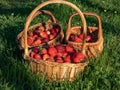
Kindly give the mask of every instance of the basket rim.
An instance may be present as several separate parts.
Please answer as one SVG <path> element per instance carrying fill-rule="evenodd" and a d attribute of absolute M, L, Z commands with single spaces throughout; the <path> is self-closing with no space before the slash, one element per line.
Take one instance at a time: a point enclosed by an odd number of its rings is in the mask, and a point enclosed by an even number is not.
<path fill-rule="evenodd" d="M 99 39 L 95 42 L 90 43 L 86 42 L 86 46 L 90 46 L 97 45 L 102 41 L 103 43 L 103 36 L 97 38 Z M 70 43 L 78 44 L 82 45 L 82 41 L 81 43 L 77 42 L 69 41 L 70 40 L 66 41 Z M 75 26 L 71 27 L 71 29 L 80 28 L 82 27 L 80 26 Z M 87 27 L 94 28 L 98 29 L 98 27 L 93 26 L 89 26 Z"/>
<path fill-rule="evenodd" d="M 62 32 L 62 28 L 59 23 L 48 22 L 50 23 L 48 24 L 57 25 L 61 28 L 59 29 L 60 31 L 55 38 L 45 43 L 41 43 L 40 45 L 28 45 L 29 49 L 31 47 L 40 46 L 44 45 L 44 44 L 52 42 L 58 38 L 59 38 L 60 33 Z M 31 30 L 32 29 L 37 27 L 43 23 L 46 23 L 44 22 L 40 23 L 38 23 L 33 25 L 29 27 L 27 31 Z M 21 31 L 17 36 L 17 40 L 18 42 L 20 38 L 24 38 L 24 31 Z"/>
<path fill-rule="evenodd" d="M 38 64 L 41 63 L 43 63 L 51 65 L 51 66 L 56 65 L 62 67 L 60 66 L 64 66 L 67 67 L 65 66 L 74 67 L 85 66 L 89 63 L 89 59 L 87 59 L 86 57 L 85 62 L 75 63 L 62 63 L 54 62 L 43 60 L 38 60 L 34 59 L 31 57 L 27 57 L 27 59 L 29 62 L 34 62 Z M 29 59 L 30 60 L 28 60 L 28 59 Z"/>

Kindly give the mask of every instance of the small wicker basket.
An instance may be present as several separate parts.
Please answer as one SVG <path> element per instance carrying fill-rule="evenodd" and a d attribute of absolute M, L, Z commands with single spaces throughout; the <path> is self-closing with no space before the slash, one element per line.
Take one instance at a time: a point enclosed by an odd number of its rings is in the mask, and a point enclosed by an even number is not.
<path fill-rule="evenodd" d="M 58 81 L 67 81 L 65 80 L 71 81 L 75 80 L 76 76 L 82 72 L 84 70 L 85 66 L 87 66 L 89 62 L 89 61 L 86 57 L 85 62 L 77 63 L 79 64 L 69 63 L 71 64 L 63 63 L 51 62 L 42 60 L 38 61 L 37 61 L 34 59 L 30 57 L 29 52 L 30 54 L 29 49 L 29 47 L 27 43 L 27 32 L 29 25 L 32 20 L 33 15 L 40 9 L 45 6 L 49 4 L 57 3 L 64 4 L 73 8 L 77 13 L 78 11 L 79 16 L 80 16 L 83 23 L 83 33 L 85 38 L 86 36 L 86 29 L 87 29 L 86 25 L 86 21 L 83 14 L 78 7 L 77 7 L 73 4 L 69 2 L 62 0 L 51 0 L 44 2 L 36 7 L 31 13 L 28 17 L 27 20 L 26 25 L 25 23 L 24 33 L 24 37 L 25 35 L 24 40 L 25 41 L 24 48 L 24 59 L 28 61 L 29 62 L 33 72 L 37 72 L 41 75 L 43 73 L 45 73 L 45 76 L 47 80 Z M 82 47 L 81 52 L 85 54 L 85 47 L 86 43 L 84 38 L 82 45 Z"/>
<path fill-rule="evenodd" d="M 24 32 L 28 32 L 33 30 L 37 28 L 39 28 L 41 30 L 45 29 L 48 30 L 52 28 L 57 28 L 59 30 L 59 34 L 57 34 L 57 35 L 54 39 L 47 41 L 49 42 L 42 43 L 38 45 L 39 44 L 35 45 L 28 45 L 29 48 L 36 46 L 41 46 L 47 44 L 49 45 L 54 44 L 57 42 L 62 42 L 62 40 L 64 36 L 63 31 L 61 27 L 57 22 L 57 21 L 51 12 L 50 12 L 46 10 L 40 10 L 39 12 L 39 10 L 28 20 L 27 20 L 26 24 L 28 24 L 28 26 L 29 26 L 28 22 L 29 24 L 34 18 L 40 14 L 46 14 L 52 17 L 50 18 L 52 19 L 50 19 L 46 22 L 36 24 L 32 26 L 31 26 L 27 29 L 25 29 L 21 32 L 18 34 L 17 39 L 18 44 L 21 50 L 22 49 L 24 48 L 25 41 L 24 40 L 24 36 L 25 38 Z"/>
<path fill-rule="evenodd" d="M 87 35 L 88 33 L 92 35 L 95 39 L 93 42 L 86 42 L 86 47 L 85 52 L 86 50 L 86 56 L 89 58 L 94 58 L 94 59 L 102 53 L 103 49 L 103 40 L 102 31 L 102 27 L 100 18 L 97 14 L 89 12 L 83 12 L 84 15 L 87 16 L 85 15 L 92 16 L 93 16 L 97 18 L 98 22 L 98 27 L 92 26 L 88 26 L 87 29 Z M 77 26 L 71 27 L 71 21 L 73 17 L 78 15 L 80 14 L 76 13 L 72 15 L 71 15 L 70 19 L 69 17 L 67 32 L 66 30 L 66 42 L 70 45 L 71 45 L 77 49 L 81 49 L 82 45 L 82 44 L 81 42 L 77 42 L 71 41 L 69 39 L 71 34 L 81 34 L 83 32 L 83 28 L 81 26 Z M 87 37 L 82 37 L 85 38 Z"/>

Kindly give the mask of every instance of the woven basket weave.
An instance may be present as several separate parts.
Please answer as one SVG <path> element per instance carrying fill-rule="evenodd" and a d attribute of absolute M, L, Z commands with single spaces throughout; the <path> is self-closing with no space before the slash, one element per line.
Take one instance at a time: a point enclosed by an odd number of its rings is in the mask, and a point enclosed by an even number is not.
<path fill-rule="evenodd" d="M 100 18 L 97 14 L 89 12 L 83 12 L 84 15 L 96 17 L 98 21 L 98 27 L 92 26 L 88 26 L 87 29 L 87 33 L 91 33 L 90 34 L 95 36 L 93 37 L 97 39 L 96 40 L 92 42 L 88 42 L 86 43 L 86 47 L 85 52 L 86 50 L 86 56 L 89 58 L 94 58 L 94 59 L 102 53 L 103 49 L 103 40 L 102 31 L 102 27 Z M 81 34 L 83 30 L 84 29 L 80 26 L 77 26 L 71 27 L 71 21 L 73 17 L 78 15 L 80 14 L 76 13 L 72 15 L 71 15 L 70 19 L 69 17 L 67 32 L 66 30 L 66 41 L 68 44 L 73 46 L 73 47 L 77 49 L 81 49 L 82 45 L 82 43 L 81 42 L 77 42 L 71 41 L 69 40 L 71 33 L 77 34 L 75 33 L 79 34 L 80 33 Z M 85 36 L 84 38 L 86 38 Z"/>
<path fill-rule="evenodd" d="M 41 11 L 38 10 L 26 23 L 27 25 L 27 23 L 32 21 L 34 18 L 40 14 L 46 14 L 50 16 L 52 18 L 50 19 L 46 22 L 40 23 L 34 24 L 36 25 L 31 26 L 27 29 L 25 29 L 21 32 L 18 34 L 17 39 L 17 40 L 19 44 L 18 44 L 21 50 L 22 49 L 24 48 L 25 41 L 24 40 L 24 36 L 25 38 L 24 32 L 27 32 L 36 29 L 34 28 L 38 28 L 38 27 L 42 29 L 44 27 L 46 29 L 51 29 L 53 27 L 57 27 L 60 31 L 58 35 L 53 39 L 49 41 L 46 43 L 42 43 L 38 45 L 28 45 L 29 48 L 36 46 L 41 46 L 47 44 L 49 45 L 54 44 L 57 42 L 62 42 L 62 40 L 64 36 L 63 31 L 61 27 L 57 22 L 57 21 L 51 12 L 50 12 L 46 10 L 39 10 Z M 29 27 L 29 24 L 28 25 Z"/>
<path fill-rule="evenodd" d="M 27 43 L 27 32 L 30 22 L 31 21 L 34 14 L 40 9 L 45 6 L 49 4 L 53 4 L 57 3 L 64 4 L 73 8 L 79 15 L 80 16 L 83 23 L 83 33 L 85 38 L 86 36 L 86 21 L 83 14 L 78 7 L 77 7 L 73 4 L 69 2 L 62 0 L 51 0 L 49 1 L 43 2 L 43 3 L 39 5 L 33 10 L 29 16 L 28 15 L 27 21 L 25 25 L 24 32 L 25 37 L 24 38 L 25 43 L 24 46 L 24 59 L 29 61 L 27 62 L 29 62 L 33 72 L 36 72 L 40 74 L 45 73 L 45 76 L 47 80 L 58 81 L 64 81 L 66 80 L 71 81 L 75 80 L 76 76 L 82 72 L 84 70 L 85 66 L 87 66 L 89 62 L 89 60 L 87 59 L 85 59 L 85 62 L 77 63 L 79 64 L 69 63 L 71 64 L 62 63 L 52 62 L 40 60 L 41 61 L 36 61 L 36 60 L 30 57 L 29 52 L 29 47 Z M 81 52 L 85 54 L 85 47 L 86 43 L 84 38 L 82 45 L 82 47 Z"/>

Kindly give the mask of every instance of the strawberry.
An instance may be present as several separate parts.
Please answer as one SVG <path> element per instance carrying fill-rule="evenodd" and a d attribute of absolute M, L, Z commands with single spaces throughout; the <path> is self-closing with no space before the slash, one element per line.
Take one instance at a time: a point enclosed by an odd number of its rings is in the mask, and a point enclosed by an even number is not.
<path fill-rule="evenodd" d="M 55 61 L 59 63 L 63 63 L 64 62 L 62 58 L 57 58 Z"/>
<path fill-rule="evenodd" d="M 45 60 L 51 57 L 47 54 L 44 54 L 42 57 L 43 60 Z"/>
<path fill-rule="evenodd" d="M 91 36 L 89 34 L 88 36 L 87 34 L 86 41 L 90 41 L 91 40 Z"/>
<path fill-rule="evenodd" d="M 34 41 L 33 45 L 38 45 L 42 43 L 43 42 L 39 39 L 35 40 L 37 41 Z"/>
<path fill-rule="evenodd" d="M 30 37 L 33 37 L 33 32 L 28 32 L 28 36 Z"/>
<path fill-rule="evenodd" d="M 55 36 L 57 35 L 57 31 L 56 33 L 55 29 L 51 29 L 51 33 Z"/>
<path fill-rule="evenodd" d="M 73 52 L 74 50 L 75 49 L 71 46 L 70 45 L 66 45 L 66 52 Z"/>
<path fill-rule="evenodd" d="M 38 37 L 39 36 L 35 34 L 34 36 L 33 34 L 33 40 L 36 40 Z"/>
<path fill-rule="evenodd" d="M 71 34 L 70 36 L 70 40 L 73 41 L 74 41 L 75 37 L 75 34 Z"/>
<path fill-rule="evenodd" d="M 36 60 L 40 60 L 41 59 L 41 55 L 39 54 L 35 54 L 34 57 Z"/>
<path fill-rule="evenodd" d="M 48 53 L 51 57 L 55 57 L 57 53 L 57 49 L 53 46 L 48 48 Z"/>
<path fill-rule="evenodd" d="M 45 33 L 48 35 L 50 35 L 50 31 L 49 30 L 45 30 Z"/>
<path fill-rule="evenodd" d="M 55 55 L 58 57 L 62 57 L 64 55 L 60 52 L 59 52 Z"/>
<path fill-rule="evenodd" d="M 33 41 L 33 39 L 28 37 L 27 40 L 28 45 L 32 45 Z"/>
<path fill-rule="evenodd" d="M 73 62 L 75 63 L 79 63 L 82 59 L 83 61 L 85 57 L 83 53 L 79 52 L 78 52 L 74 54 L 73 57 Z"/>
<path fill-rule="evenodd" d="M 70 57 L 72 56 L 68 55 L 64 58 L 64 62 L 66 63 L 70 63 L 71 62 L 70 58 L 71 59 Z"/>
<path fill-rule="evenodd" d="M 38 53 L 39 52 L 39 48 L 37 47 L 36 46 L 33 50 L 33 52 Z"/>
<path fill-rule="evenodd" d="M 36 53 L 32 51 L 30 54 L 31 57 L 34 58 L 34 56 Z"/>
<path fill-rule="evenodd" d="M 56 48 L 58 52 L 64 52 L 65 50 L 65 46 L 64 46 L 60 44 L 58 45 L 56 45 L 55 49 Z"/>
<path fill-rule="evenodd" d="M 82 39 L 76 36 L 74 38 L 75 43 L 76 42 L 82 42 Z"/>
<path fill-rule="evenodd" d="M 38 34 L 38 36 L 41 32 L 42 31 L 38 29 L 34 31 L 34 34 Z"/>
<path fill-rule="evenodd" d="M 82 41 L 83 39 L 83 34 L 79 34 L 78 36 Z"/>
<path fill-rule="evenodd" d="M 49 38 L 44 38 L 43 40 L 42 38 L 42 43 L 45 43 L 49 41 Z"/>
<path fill-rule="evenodd" d="M 47 50 L 48 49 L 44 48 L 41 50 L 41 54 L 47 54 Z"/>
<path fill-rule="evenodd" d="M 55 37 L 53 34 L 50 34 L 49 37 L 50 41 L 51 40 Z"/>
<path fill-rule="evenodd" d="M 40 35 L 42 38 L 48 38 L 48 34 L 45 32 L 41 32 Z"/>

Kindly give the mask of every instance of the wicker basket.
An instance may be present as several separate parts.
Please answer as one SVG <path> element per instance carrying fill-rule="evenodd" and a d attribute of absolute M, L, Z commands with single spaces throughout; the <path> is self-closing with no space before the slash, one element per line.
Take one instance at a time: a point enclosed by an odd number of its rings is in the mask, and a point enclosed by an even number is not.
<path fill-rule="evenodd" d="M 100 18 L 97 14 L 89 12 L 83 12 L 84 15 L 87 16 L 85 15 L 92 16 L 93 16 L 97 18 L 98 22 L 98 27 L 92 26 L 88 26 L 87 29 L 87 34 L 91 34 L 94 38 L 95 39 L 91 42 L 86 42 L 86 47 L 85 52 L 86 50 L 86 55 L 88 58 L 92 58 L 94 59 L 102 53 L 103 49 L 103 40 L 102 31 L 102 27 Z M 81 49 L 82 45 L 82 43 L 80 42 L 76 42 L 72 41 L 69 39 L 71 34 L 81 34 L 83 32 L 83 28 L 81 26 L 77 26 L 71 27 L 71 21 L 73 17 L 78 15 L 78 13 L 71 15 L 70 19 L 69 17 L 68 27 L 66 33 L 66 41 L 68 44 L 73 46 L 77 49 Z M 85 38 L 87 37 L 82 37 Z"/>
<path fill-rule="evenodd" d="M 44 30 L 44 29 L 48 30 L 52 28 L 57 28 L 59 31 L 59 35 L 58 33 L 56 37 L 54 37 L 54 39 L 47 41 L 49 42 L 42 43 L 35 45 L 37 44 L 33 45 L 28 45 L 29 48 L 36 46 L 40 46 L 48 44 L 48 45 L 55 44 L 57 42 L 62 42 L 62 40 L 64 36 L 63 31 L 61 27 L 57 22 L 57 21 L 51 12 L 50 12 L 46 10 L 41 10 L 39 11 L 40 10 L 36 11 L 36 12 L 28 21 L 27 19 L 26 26 L 28 23 L 28 27 L 30 23 L 36 16 L 37 16 L 42 13 L 42 14 L 46 14 L 50 16 L 51 16 L 51 20 L 50 18 L 47 22 L 39 23 L 29 27 L 29 28 L 25 29 L 21 32 L 18 34 L 17 39 L 18 44 L 21 50 L 22 48 L 23 50 L 25 42 L 24 39 L 24 35 L 25 37 L 24 32 L 28 32 L 33 30 L 37 28 L 41 29 L 39 30 Z"/>
<path fill-rule="evenodd" d="M 78 8 L 73 4 L 69 2 L 62 0 L 52 0 L 44 2 L 35 8 L 28 17 L 27 22 L 25 25 L 24 33 L 25 35 L 24 42 L 25 40 L 24 48 L 25 46 L 24 51 L 24 59 L 27 60 L 29 61 L 27 62 L 29 62 L 33 72 L 37 72 L 41 75 L 43 73 L 45 73 L 45 76 L 47 80 L 58 81 L 67 81 L 65 80 L 71 81 L 75 80 L 76 76 L 76 75 L 80 74 L 84 69 L 86 65 L 87 66 L 89 62 L 89 60 L 87 59 L 84 60 L 86 61 L 82 63 L 82 62 L 77 64 L 71 63 L 70 64 L 64 63 L 51 62 L 47 61 L 42 61 L 44 60 L 37 61 L 34 59 L 30 57 L 29 52 L 27 41 L 26 38 L 27 40 L 27 33 L 28 27 L 30 22 L 28 21 L 31 21 L 31 16 L 32 18 L 34 14 L 41 8 L 49 4 L 58 3 L 67 5 L 73 8 L 74 9 L 76 9 L 74 10 L 80 14 L 78 15 L 82 18 L 83 26 L 83 33 L 85 37 L 86 35 L 86 21 L 83 14 L 80 10 L 79 8 Z M 84 39 L 82 44 L 82 48 L 81 52 L 85 54 L 85 39 Z"/>

